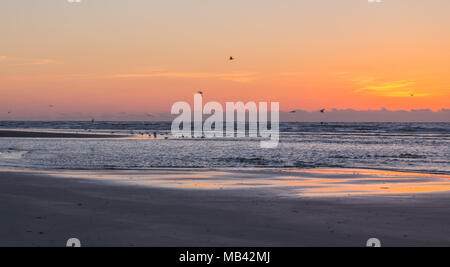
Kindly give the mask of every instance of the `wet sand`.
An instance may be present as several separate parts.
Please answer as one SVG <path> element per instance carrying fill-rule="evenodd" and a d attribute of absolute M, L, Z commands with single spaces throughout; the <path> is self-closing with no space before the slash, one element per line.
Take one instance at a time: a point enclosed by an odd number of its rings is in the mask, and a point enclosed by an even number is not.
<path fill-rule="evenodd" d="M 368 239 L 374 237 L 379 238 L 384 246 L 439 246 L 450 245 L 450 194 L 445 192 L 429 194 L 367 195 L 347 197 L 284 197 L 258 188 L 216 189 L 205 190 L 161 188 L 113 182 L 106 179 L 86 179 L 51 176 L 29 172 L 1 172 L 0 177 L 0 246 L 65 246 L 67 239 L 75 237 L 81 240 L 82 246 L 364 246 Z"/>
<path fill-rule="evenodd" d="M 124 135 L 105 134 L 79 133 L 73 133 L 51 132 L 47 132 L 29 131 L 7 130 L 0 130 L 0 138 L 112 138 L 127 137 Z"/>

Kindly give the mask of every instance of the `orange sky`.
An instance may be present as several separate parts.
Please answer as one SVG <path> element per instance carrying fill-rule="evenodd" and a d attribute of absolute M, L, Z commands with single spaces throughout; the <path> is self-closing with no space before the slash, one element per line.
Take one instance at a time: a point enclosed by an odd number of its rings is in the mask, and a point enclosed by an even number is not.
<path fill-rule="evenodd" d="M 279 101 L 282 110 L 300 109 L 311 110 L 326 108 L 380 109 L 434 109 L 449 108 L 450 84 L 450 0 L 411 0 L 407 1 L 387 0 L 379 4 L 361 0 L 289 0 L 277 1 L 263 0 L 229 1 L 135 0 L 84 0 L 77 5 L 61 0 L 1 0 L 0 5 L 0 100 L 0 119 L 8 112 L 23 117 L 39 115 L 45 118 L 55 112 L 95 114 L 124 112 L 133 113 L 156 112 L 168 112 L 175 101 L 192 101 L 192 94 L 203 89 L 207 101 Z M 226 60 L 232 55 L 237 59 L 233 63 Z"/>

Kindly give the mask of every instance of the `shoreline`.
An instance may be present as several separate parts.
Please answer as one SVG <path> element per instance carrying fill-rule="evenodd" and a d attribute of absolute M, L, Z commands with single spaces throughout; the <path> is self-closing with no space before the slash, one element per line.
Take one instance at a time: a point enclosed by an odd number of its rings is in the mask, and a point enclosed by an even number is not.
<path fill-rule="evenodd" d="M 383 246 L 445 246 L 450 244 L 450 208 L 446 204 L 450 199 L 450 192 L 427 194 L 390 195 L 339 197 L 290 198 L 272 194 L 259 188 L 244 188 L 221 190 L 212 189 L 208 190 L 164 188 L 128 183 L 112 183 L 107 179 L 82 179 L 69 176 L 50 176 L 42 173 L 10 171 L 0 173 L 0 212 L 4 215 L 0 223 L 0 246 L 64 246 L 67 240 L 74 237 L 80 239 L 83 246 L 185 246 L 189 247 L 212 246 L 364 246 L 367 240 L 374 237 L 380 239 Z"/>
<path fill-rule="evenodd" d="M 12 130 L 8 130 L 0 129 L 0 138 L 119 138 L 128 137 L 128 135 L 103 134 L 99 133 L 98 134 L 94 133 L 76 133 L 54 132 L 34 131 Z"/>

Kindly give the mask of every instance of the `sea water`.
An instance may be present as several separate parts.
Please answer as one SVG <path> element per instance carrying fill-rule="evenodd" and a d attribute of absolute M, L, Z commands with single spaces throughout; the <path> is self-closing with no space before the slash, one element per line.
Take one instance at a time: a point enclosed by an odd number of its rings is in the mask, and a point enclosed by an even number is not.
<path fill-rule="evenodd" d="M 128 134 L 131 138 L 85 139 L 4 138 L 0 140 L 0 167 L 9 168 L 88 170 L 139 170 L 155 168 L 333 168 L 352 168 L 375 169 L 450 174 L 450 123 L 280 123 L 280 143 L 276 149 L 261 149 L 259 140 L 244 138 L 235 139 L 225 138 L 206 139 L 170 138 L 170 122 L 0 122 L 0 129 L 12 129 L 73 132 L 84 133 L 90 132 Z M 153 137 L 155 132 L 158 138 L 136 138 L 146 136 Z"/>

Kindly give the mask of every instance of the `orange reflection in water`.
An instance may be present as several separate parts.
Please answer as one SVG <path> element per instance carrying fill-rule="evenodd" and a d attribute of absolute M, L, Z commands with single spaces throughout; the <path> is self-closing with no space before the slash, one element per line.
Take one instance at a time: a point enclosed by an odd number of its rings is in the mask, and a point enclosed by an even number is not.
<path fill-rule="evenodd" d="M 344 186 L 333 184 L 328 184 L 325 186 L 320 188 L 308 189 L 302 190 L 301 195 L 306 196 L 333 196 L 370 195 L 391 194 L 395 195 L 404 194 L 411 194 L 432 193 L 450 191 L 450 183 L 442 183 L 431 182 L 427 183 L 412 183 L 390 184 L 371 184 L 367 185 L 355 184 L 349 184 Z"/>
<path fill-rule="evenodd" d="M 56 176 L 71 177 L 91 179 L 98 179 L 164 188 L 213 190 L 218 189 L 262 189 L 267 190 L 276 189 L 277 194 L 289 196 L 314 197 L 329 197 L 367 195 L 398 195 L 432 193 L 450 191 L 450 175 L 396 172 L 392 171 L 348 169 L 323 169 L 301 170 L 257 169 L 245 169 L 241 170 L 231 169 L 216 170 L 171 169 L 165 170 L 155 169 L 142 171 L 119 171 L 77 172 L 64 172 L 52 173 Z"/>

